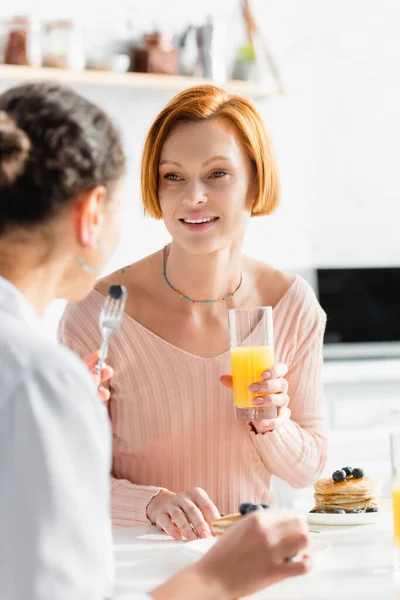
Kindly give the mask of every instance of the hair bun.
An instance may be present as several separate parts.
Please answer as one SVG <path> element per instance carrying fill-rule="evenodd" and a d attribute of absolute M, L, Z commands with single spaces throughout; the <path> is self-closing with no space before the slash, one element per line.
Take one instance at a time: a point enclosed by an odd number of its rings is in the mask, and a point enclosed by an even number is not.
<path fill-rule="evenodd" d="M 4 111 L 0 111 L 0 190 L 8 187 L 12 185 L 23 171 L 31 148 L 31 143 L 26 133 L 18 127 L 14 120 Z"/>

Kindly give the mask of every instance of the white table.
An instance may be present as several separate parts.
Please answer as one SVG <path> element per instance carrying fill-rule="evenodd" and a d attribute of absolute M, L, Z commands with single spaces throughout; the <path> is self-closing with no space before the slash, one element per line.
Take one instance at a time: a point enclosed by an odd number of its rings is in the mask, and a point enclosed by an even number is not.
<path fill-rule="evenodd" d="M 391 514 L 389 513 L 382 518 L 381 524 L 342 528 L 328 528 L 314 525 L 309 527 L 321 530 L 319 534 L 313 534 L 316 538 L 329 542 L 331 547 L 315 556 L 315 565 L 313 571 L 304 577 L 288 580 L 252 596 L 253 600 L 359 600 L 400 600 L 400 573 L 394 570 L 392 564 L 393 547 Z M 133 589 L 150 590 L 181 569 L 195 561 L 196 557 L 184 549 L 184 543 L 174 541 L 161 534 L 158 529 L 152 526 L 143 526 L 138 528 L 114 530 L 116 573 L 115 600 Z"/>

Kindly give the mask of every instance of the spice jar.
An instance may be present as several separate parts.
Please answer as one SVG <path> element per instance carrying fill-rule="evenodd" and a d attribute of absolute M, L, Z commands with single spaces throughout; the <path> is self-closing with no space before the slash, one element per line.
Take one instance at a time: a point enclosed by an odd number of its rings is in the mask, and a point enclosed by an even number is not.
<path fill-rule="evenodd" d="M 80 30 L 72 21 L 53 21 L 46 24 L 45 51 L 44 65 L 49 67 L 75 69 L 79 70 L 85 68 L 85 56 L 83 42 Z"/>
<path fill-rule="evenodd" d="M 28 17 L 15 17 L 5 23 L 6 27 L 4 60 L 5 64 L 25 66 L 41 66 L 41 50 L 40 29 L 37 23 L 33 22 Z"/>
<path fill-rule="evenodd" d="M 136 72 L 165 74 L 177 74 L 179 69 L 178 64 L 180 49 L 174 48 L 160 33 L 156 32 L 152 34 L 145 34 L 143 40 L 143 44 L 133 49 L 132 63 Z"/>

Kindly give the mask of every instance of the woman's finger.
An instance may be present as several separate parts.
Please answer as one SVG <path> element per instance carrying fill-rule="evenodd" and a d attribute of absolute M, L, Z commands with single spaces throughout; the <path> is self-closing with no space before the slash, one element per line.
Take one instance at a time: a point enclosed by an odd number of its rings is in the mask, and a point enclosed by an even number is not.
<path fill-rule="evenodd" d="M 99 355 L 98 351 L 94 353 L 83 359 L 84 362 L 90 371 L 94 371 L 98 361 Z M 106 381 L 112 377 L 114 373 L 112 367 L 107 365 L 102 369 L 101 376 L 101 380 Z"/>
<path fill-rule="evenodd" d="M 110 397 L 110 391 L 107 389 L 101 386 L 98 390 L 98 392 L 102 401 L 105 402 L 109 401 Z"/>
<path fill-rule="evenodd" d="M 201 512 L 204 516 L 205 520 L 210 524 L 221 516 L 217 508 L 208 495 L 202 488 L 196 488 L 192 489 L 189 495 L 193 502 L 197 505 Z"/>
<path fill-rule="evenodd" d="M 233 380 L 232 376 L 228 375 L 222 375 L 220 378 L 220 380 L 221 384 L 228 388 L 232 389 L 233 387 Z"/>
<path fill-rule="evenodd" d="M 279 411 L 278 416 L 277 418 L 271 420 L 268 428 L 267 431 L 273 431 L 278 429 L 281 427 L 290 419 L 291 413 L 290 409 L 286 407 L 282 407 Z"/>
<path fill-rule="evenodd" d="M 156 525 L 165 532 L 173 538 L 180 541 L 182 540 L 182 534 L 178 528 L 174 524 L 171 520 L 170 516 L 165 513 L 161 513 L 156 519 Z"/>
<path fill-rule="evenodd" d="M 287 380 L 283 378 L 278 378 L 280 379 L 275 379 L 251 384 L 248 388 L 250 392 L 257 393 L 265 394 L 282 393 L 287 393 L 288 389 L 288 384 Z"/>
<path fill-rule="evenodd" d="M 296 557 L 299 553 L 306 554 L 310 541 L 307 522 L 306 524 L 301 517 L 291 517 L 293 518 L 288 518 L 286 522 L 281 522 L 279 526 L 280 536 L 281 537 L 279 545 L 276 549 L 275 554 L 279 563 L 285 562 L 289 562 L 291 557 Z"/>
<path fill-rule="evenodd" d="M 92 371 L 95 367 L 97 363 L 99 356 L 99 355 L 98 351 L 94 353 L 83 359 L 84 362 L 90 371 Z"/>
<path fill-rule="evenodd" d="M 198 537 L 191 525 L 185 513 L 180 506 L 173 503 L 166 506 L 166 510 L 171 518 L 171 519 L 176 526 L 181 532 L 186 539 L 191 540 L 196 540 Z M 178 500 L 174 498 L 174 502 Z"/>
<path fill-rule="evenodd" d="M 114 374 L 114 371 L 112 367 L 107 365 L 102 369 L 101 374 L 101 382 L 105 382 L 112 378 Z"/>
<path fill-rule="evenodd" d="M 270 407 L 274 406 L 277 407 L 284 407 L 288 405 L 289 401 L 289 396 L 283 392 L 279 394 L 273 394 L 264 396 L 260 396 L 253 399 L 253 404 L 257 406 L 261 406 Z"/>
<path fill-rule="evenodd" d="M 182 510 L 186 516 L 189 523 L 195 530 L 199 538 L 211 537 L 211 532 L 210 528 L 205 519 L 201 511 L 192 501 L 187 498 L 183 497 L 179 499 L 179 505 Z"/>
<path fill-rule="evenodd" d="M 272 379 L 276 379 L 282 377 L 283 377 L 287 374 L 288 370 L 288 366 L 284 363 L 278 363 L 274 366 L 267 370 L 262 373 L 261 378 L 263 380 Z"/>
<path fill-rule="evenodd" d="M 290 561 L 279 566 L 277 566 L 274 572 L 274 579 L 276 576 L 277 581 L 291 577 L 295 577 L 299 576 L 304 575 L 310 571 L 312 567 L 312 559 L 308 556 L 304 556 L 300 559 L 295 561 Z"/>
<path fill-rule="evenodd" d="M 271 432 L 277 430 L 289 420 L 291 415 L 291 411 L 287 407 L 283 407 L 278 409 L 278 417 L 274 419 L 258 421 L 253 423 L 257 430 L 260 434 Z"/>

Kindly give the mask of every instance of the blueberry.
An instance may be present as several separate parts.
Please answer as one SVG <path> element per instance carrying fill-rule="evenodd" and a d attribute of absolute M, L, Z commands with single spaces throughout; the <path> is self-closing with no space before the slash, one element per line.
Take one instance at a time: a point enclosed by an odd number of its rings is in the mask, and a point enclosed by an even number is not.
<path fill-rule="evenodd" d="M 247 514 L 250 513 L 254 512 L 263 511 L 264 510 L 262 506 L 258 504 L 251 504 L 249 508 L 248 506 L 247 513 Z"/>
<path fill-rule="evenodd" d="M 261 504 L 262 508 L 264 509 L 268 509 L 270 508 L 270 504 Z"/>
<path fill-rule="evenodd" d="M 343 509 L 336 509 L 332 511 L 332 514 L 344 514 L 347 512 Z"/>
<path fill-rule="evenodd" d="M 320 514 L 325 514 L 326 512 L 326 510 L 320 509 L 319 510 L 315 510 L 314 512 Z"/>
<path fill-rule="evenodd" d="M 258 504 L 248 503 L 242 503 L 240 506 L 239 510 L 241 515 L 243 516 L 252 512 L 255 512 L 263 510 L 262 506 Z"/>
<path fill-rule="evenodd" d="M 343 470 L 338 470 L 333 473 L 332 478 L 334 482 L 341 482 L 346 480 L 346 472 Z"/>
<path fill-rule="evenodd" d="M 249 502 L 240 504 L 240 506 L 239 510 L 241 515 L 243 516 L 247 514 L 249 507 L 253 506 L 252 505 L 252 503 L 247 503 Z"/>
<path fill-rule="evenodd" d="M 317 511 L 317 509 L 313 509 L 308 512 L 312 513 L 316 513 Z"/>
<path fill-rule="evenodd" d="M 379 511 L 378 507 L 368 507 L 365 512 L 368 513 L 375 513 Z"/>
<path fill-rule="evenodd" d="M 351 512 L 349 513 L 356 514 L 361 513 L 364 511 L 361 509 L 353 509 L 349 511 Z"/>
<path fill-rule="evenodd" d="M 360 468 L 354 468 L 352 472 L 353 478 L 359 479 L 357 478 L 363 478 L 364 476 L 364 471 Z"/>
<path fill-rule="evenodd" d="M 352 475 L 352 468 L 350 467 L 343 467 L 342 470 L 345 471 L 346 475 L 348 476 Z"/>

